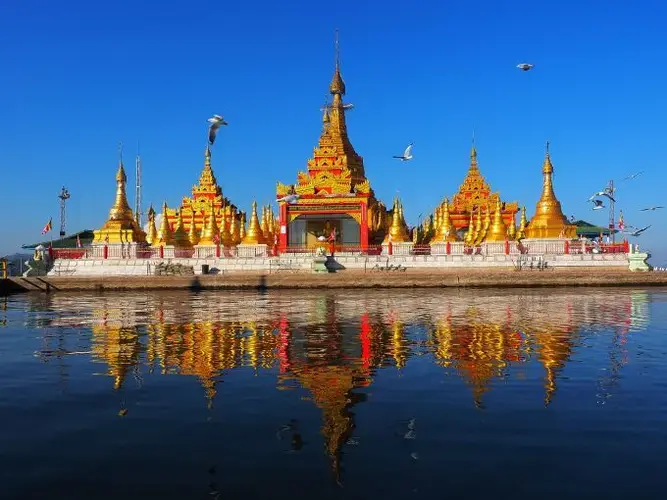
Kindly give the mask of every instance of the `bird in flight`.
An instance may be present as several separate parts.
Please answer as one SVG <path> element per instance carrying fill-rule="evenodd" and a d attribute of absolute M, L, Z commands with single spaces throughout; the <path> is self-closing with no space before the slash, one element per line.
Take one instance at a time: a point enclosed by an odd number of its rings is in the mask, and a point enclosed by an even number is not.
<path fill-rule="evenodd" d="M 216 114 L 212 117 L 207 120 L 210 124 L 209 129 L 209 142 L 212 146 L 214 143 L 216 138 L 217 132 L 220 126 L 223 125 L 227 126 L 228 124 L 222 116 Z"/>
<path fill-rule="evenodd" d="M 292 204 L 298 200 L 299 196 L 298 194 L 290 194 L 278 199 L 277 198 L 277 202 L 284 202 L 288 204 Z"/>
<path fill-rule="evenodd" d="M 605 189 L 604 191 L 601 191 L 594 194 L 589 198 L 589 201 L 593 201 L 597 197 L 604 196 L 615 202 L 615 198 L 613 196 L 609 191 L 610 190 Z"/>
<path fill-rule="evenodd" d="M 599 210 L 605 208 L 605 207 L 602 200 L 594 199 L 590 199 L 588 200 L 594 204 L 594 205 L 592 208 L 592 210 Z"/>
<path fill-rule="evenodd" d="M 652 226 L 650 225 L 644 227 L 639 229 L 635 229 L 634 231 L 625 231 L 625 233 L 630 235 L 631 236 L 637 237 L 639 236 L 645 231 Z"/>
<path fill-rule="evenodd" d="M 627 176 L 622 180 L 624 181 L 631 180 L 635 178 L 644 173 L 644 171 L 641 171 Z"/>
<path fill-rule="evenodd" d="M 410 143 L 405 150 L 402 156 L 393 156 L 393 158 L 396 158 L 401 160 L 402 161 L 407 161 L 412 159 L 413 158 L 412 153 L 413 143 Z"/>
<path fill-rule="evenodd" d="M 529 63 L 521 63 L 517 65 L 517 68 L 521 69 L 523 71 L 528 71 L 534 67 L 534 65 Z"/>
<path fill-rule="evenodd" d="M 641 211 L 656 211 L 654 210 L 665 208 L 662 206 L 650 206 L 652 207 L 648 207 L 641 209 L 639 210 Z"/>

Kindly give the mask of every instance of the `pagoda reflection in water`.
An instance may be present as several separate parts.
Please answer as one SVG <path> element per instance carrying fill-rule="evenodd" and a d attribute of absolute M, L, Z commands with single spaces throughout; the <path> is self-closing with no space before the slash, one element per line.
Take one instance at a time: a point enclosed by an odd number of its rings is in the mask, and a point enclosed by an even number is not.
<path fill-rule="evenodd" d="M 224 302 L 216 293 L 180 294 L 124 294 L 91 296 L 84 303 L 70 296 L 52 295 L 49 308 L 59 313 L 48 318 L 33 317 L 33 321 L 46 328 L 41 356 L 45 360 L 73 350 L 62 344 L 64 336 L 52 334 L 60 327 L 89 324 L 92 360 L 106 365 L 106 373 L 113 378 L 113 389 L 120 390 L 127 378 L 138 373 L 193 376 L 199 379 L 209 407 L 214 405 L 217 385 L 229 371 L 244 368 L 276 374 L 278 389 L 304 388 L 322 413 L 321 434 L 335 475 L 340 476 L 342 451 L 353 433 L 356 405 L 365 400 L 365 390 L 386 370 L 408 368 L 416 354 L 425 353 L 449 375 L 457 375 L 470 387 L 474 404 L 482 409 L 485 395 L 494 388 L 494 381 L 506 377 L 509 369 L 536 362 L 542 366 L 544 403 L 549 404 L 554 400 L 560 375 L 585 335 L 612 334 L 610 377 L 601 381 L 601 392 L 608 391 L 618 382 L 618 371 L 623 365 L 621 344 L 628 333 L 645 327 L 649 318 L 647 294 L 629 290 L 615 290 L 613 294 L 576 294 L 553 291 L 546 297 L 535 290 L 511 295 L 499 292 L 432 293 L 421 291 L 417 294 L 386 292 L 370 294 L 352 292 L 342 295 L 327 291 L 316 294 L 296 292 L 260 295 L 248 292 L 225 295 Z"/>

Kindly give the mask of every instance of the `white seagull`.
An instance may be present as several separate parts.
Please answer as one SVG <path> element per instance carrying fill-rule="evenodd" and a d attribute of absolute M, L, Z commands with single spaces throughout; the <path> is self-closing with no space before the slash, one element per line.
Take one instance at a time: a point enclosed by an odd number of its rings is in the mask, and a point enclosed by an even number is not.
<path fill-rule="evenodd" d="M 628 234 L 631 236 L 637 237 L 639 236 L 645 231 L 652 226 L 650 225 L 644 227 L 639 229 L 635 229 L 634 231 L 624 231 L 624 233 Z"/>
<path fill-rule="evenodd" d="M 399 159 L 402 161 L 407 161 L 412 159 L 413 158 L 412 153 L 413 143 L 410 143 L 405 150 L 402 156 L 393 156 L 393 158 Z"/>
<path fill-rule="evenodd" d="M 631 180 L 635 178 L 644 173 L 644 171 L 642 171 L 629 175 L 623 179 L 623 181 L 630 180 Z"/>
<path fill-rule="evenodd" d="M 615 198 L 613 196 L 608 190 L 604 190 L 596 193 L 592 195 L 589 199 L 589 201 L 593 201 L 596 197 L 604 196 L 615 202 Z"/>
<path fill-rule="evenodd" d="M 209 142 L 212 146 L 214 144 L 218 130 L 221 125 L 229 125 L 222 116 L 216 114 L 212 117 L 207 120 L 210 124 L 209 131 Z"/>
<path fill-rule="evenodd" d="M 292 204 L 298 200 L 299 196 L 298 194 L 290 194 L 278 199 L 277 198 L 277 202 L 284 202 L 288 204 Z"/>
<path fill-rule="evenodd" d="M 649 207 L 645 207 L 647 208 L 640 209 L 640 211 L 656 211 L 654 210 L 665 208 L 662 206 L 651 206 Z"/>
<path fill-rule="evenodd" d="M 593 199 L 589 199 L 594 205 L 592 208 L 592 210 L 597 210 L 604 209 L 605 207 L 602 200 Z"/>
<path fill-rule="evenodd" d="M 517 65 L 517 68 L 521 69 L 523 71 L 527 71 L 533 68 L 534 66 L 533 64 L 527 63 L 521 63 Z"/>

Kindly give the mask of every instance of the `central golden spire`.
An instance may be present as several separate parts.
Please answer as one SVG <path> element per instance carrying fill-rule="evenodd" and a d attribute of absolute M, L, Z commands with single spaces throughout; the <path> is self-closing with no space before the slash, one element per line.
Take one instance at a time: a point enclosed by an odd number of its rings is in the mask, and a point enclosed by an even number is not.
<path fill-rule="evenodd" d="M 346 93 L 346 87 L 341 73 L 340 54 L 338 39 L 338 31 L 336 31 L 335 40 L 335 65 L 334 74 L 328 90 L 332 96 L 332 103 L 325 105 L 325 114 L 323 120 L 325 124 L 318 146 L 315 151 L 315 159 L 322 157 L 342 157 L 341 164 L 347 166 L 351 171 L 354 183 L 365 181 L 365 176 L 363 160 L 356 152 L 349 139 L 347 130 L 345 112 L 353 106 L 344 103 L 342 98 Z"/>

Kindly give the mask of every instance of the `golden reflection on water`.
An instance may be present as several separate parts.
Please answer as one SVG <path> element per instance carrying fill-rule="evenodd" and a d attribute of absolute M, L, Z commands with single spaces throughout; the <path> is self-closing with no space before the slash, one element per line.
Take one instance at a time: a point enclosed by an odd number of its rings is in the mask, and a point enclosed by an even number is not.
<path fill-rule="evenodd" d="M 371 386 L 379 368 L 404 370 L 417 355 L 429 352 L 435 364 L 460 376 L 471 389 L 474 404 L 479 408 L 494 379 L 505 377 L 509 368 L 535 359 L 543 368 L 544 404 L 550 404 L 556 394 L 559 375 L 575 351 L 583 331 L 588 335 L 612 331 L 617 347 L 629 332 L 648 325 L 649 303 L 647 292 L 623 289 L 566 292 L 537 290 L 516 291 L 435 292 L 430 291 L 317 293 L 282 292 L 278 293 L 136 293 L 84 296 L 57 294 L 33 298 L 32 310 L 52 312 L 49 317 L 31 317 L 32 326 L 91 328 L 90 355 L 94 362 L 104 364 L 116 390 L 120 389 L 130 373 L 135 375 L 142 365 L 152 374 L 197 376 L 211 407 L 216 395 L 216 385 L 223 373 L 241 367 L 277 371 L 277 388 L 290 390 L 296 383 L 311 394 L 313 403 L 322 410 L 322 432 L 334 472 L 339 474 L 341 449 L 352 435 L 354 424 L 353 406 L 365 397 L 354 389 Z M 62 355 L 67 349 L 50 345 L 48 339 L 38 355 L 44 358 Z M 603 383 L 609 388 L 623 363 L 615 353 L 612 357 L 611 379 Z"/>

